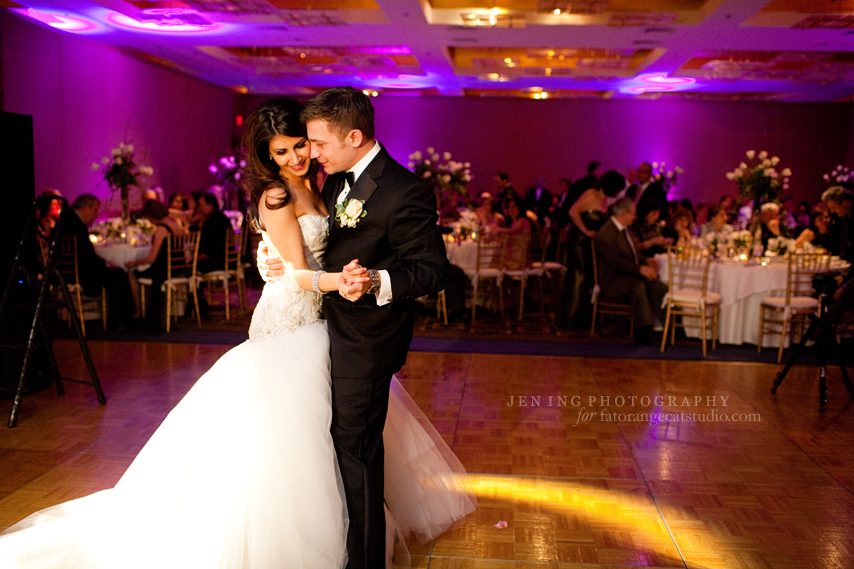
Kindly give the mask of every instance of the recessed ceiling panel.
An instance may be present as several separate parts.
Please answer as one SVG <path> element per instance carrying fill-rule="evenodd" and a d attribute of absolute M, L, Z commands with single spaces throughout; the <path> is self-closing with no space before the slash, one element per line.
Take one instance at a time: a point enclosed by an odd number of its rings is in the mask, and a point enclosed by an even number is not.
<path fill-rule="evenodd" d="M 677 70 L 676 75 L 704 78 L 708 80 L 735 81 L 739 80 L 754 81 L 788 81 L 800 84 L 827 84 L 854 78 L 854 52 L 758 52 L 721 51 L 714 53 L 701 53 L 684 64 Z"/>
<path fill-rule="evenodd" d="M 644 49 L 638 50 L 630 49 L 618 50 L 577 48 L 510 48 L 490 47 L 486 48 L 450 47 L 449 52 L 457 75 L 474 75 L 478 76 L 494 74 L 512 77 L 529 76 L 542 77 L 569 77 L 587 75 L 608 75 L 618 77 L 631 77 L 653 60 L 655 50 Z M 493 79 L 498 77 L 487 77 Z"/>

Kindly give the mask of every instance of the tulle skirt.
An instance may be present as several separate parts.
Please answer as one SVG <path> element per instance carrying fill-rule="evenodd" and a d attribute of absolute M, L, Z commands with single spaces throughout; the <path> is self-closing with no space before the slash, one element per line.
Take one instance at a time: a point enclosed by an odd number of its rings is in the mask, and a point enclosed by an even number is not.
<path fill-rule="evenodd" d="M 329 338 L 322 320 L 284 336 L 245 342 L 226 353 L 194 386 L 166 418 L 114 488 L 37 512 L 0 535 L 0 569 L 117 569 L 156 568 L 204 569 L 337 568 L 346 565 L 347 513 L 336 457 L 329 430 L 331 419 Z M 432 539 L 477 506 L 461 484 L 462 467 L 396 379 L 392 388 L 386 432 L 386 495 L 392 531 L 398 527 L 398 547 L 401 535 L 415 533 L 421 540 Z"/>

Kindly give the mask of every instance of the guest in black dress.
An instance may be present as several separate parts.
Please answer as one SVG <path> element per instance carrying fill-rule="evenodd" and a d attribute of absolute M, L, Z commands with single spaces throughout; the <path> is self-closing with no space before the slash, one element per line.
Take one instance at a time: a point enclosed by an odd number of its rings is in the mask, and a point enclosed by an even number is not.
<path fill-rule="evenodd" d="M 561 311 L 558 317 L 558 324 L 565 329 L 582 328 L 589 326 L 589 315 L 590 311 L 589 292 L 593 284 L 591 240 L 609 218 L 607 198 L 616 196 L 625 187 L 625 178 L 614 169 L 602 175 L 595 187 L 584 192 L 569 209 L 569 215 L 572 221 L 567 240 L 567 271 L 561 303 Z"/>
<path fill-rule="evenodd" d="M 150 265 L 146 269 L 133 272 L 136 278 L 148 278 L 152 280 L 146 310 L 145 327 L 149 332 L 157 333 L 165 329 L 165 309 L 161 287 L 167 277 L 168 251 L 166 240 L 174 232 L 166 220 L 169 212 L 167 207 L 154 200 L 148 200 L 142 210 L 141 215 L 155 225 L 151 250 L 148 256 L 142 259 L 130 262 L 125 266 L 129 269 L 142 265 Z M 135 278 L 133 282 L 138 297 L 138 283 Z"/>
<path fill-rule="evenodd" d="M 659 221 L 661 206 L 656 199 L 648 199 L 641 202 L 638 207 L 636 220 L 630 229 L 637 242 L 637 248 L 646 258 L 652 258 L 657 254 L 666 252 L 666 246 L 672 242 L 663 236 L 661 223 Z"/>
<path fill-rule="evenodd" d="M 838 233 L 833 231 L 833 225 L 830 214 L 827 208 L 824 204 L 817 204 L 810 215 L 809 226 L 801 232 L 796 240 L 795 245 L 795 249 L 803 249 L 807 243 L 811 243 L 812 247 L 825 249 L 832 255 L 838 255 L 840 250 L 839 237 Z"/>

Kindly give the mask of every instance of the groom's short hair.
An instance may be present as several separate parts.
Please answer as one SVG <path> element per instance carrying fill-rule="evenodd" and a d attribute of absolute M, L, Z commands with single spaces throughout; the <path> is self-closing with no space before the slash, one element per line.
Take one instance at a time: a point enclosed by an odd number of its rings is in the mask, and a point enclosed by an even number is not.
<path fill-rule="evenodd" d="M 374 110 L 368 95 L 349 86 L 328 89 L 310 100 L 305 106 L 301 114 L 301 119 L 304 124 L 314 120 L 320 120 L 328 123 L 330 131 L 334 132 L 341 141 L 351 130 L 359 130 L 368 139 L 374 139 Z"/>

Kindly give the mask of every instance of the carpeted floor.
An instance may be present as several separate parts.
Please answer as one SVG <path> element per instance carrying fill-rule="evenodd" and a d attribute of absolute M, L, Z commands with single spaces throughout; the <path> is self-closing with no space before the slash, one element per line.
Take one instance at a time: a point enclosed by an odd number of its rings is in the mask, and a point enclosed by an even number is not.
<path fill-rule="evenodd" d="M 417 318 L 411 350 L 420 352 L 481 353 L 606 358 L 616 357 L 649 360 L 702 360 L 701 343 L 696 339 L 677 339 L 676 344 L 660 351 L 660 334 L 656 335 L 659 341 L 651 345 L 639 345 L 628 337 L 627 323 L 617 320 L 605 322 L 603 332 L 591 337 L 588 331 L 566 331 L 556 327 L 551 318 L 534 313 L 526 316 L 522 321 L 504 319 L 488 313 L 480 314 L 474 327 L 468 321 L 452 322 L 446 326 L 434 317 L 431 312 L 426 311 Z M 225 319 L 223 311 L 215 306 L 198 327 L 193 319 L 183 318 L 174 323 L 171 333 L 153 334 L 132 331 L 120 332 L 104 332 L 93 320 L 87 328 L 88 338 L 93 340 L 162 342 L 225 345 L 236 345 L 248 338 L 247 332 L 251 318 L 251 311 L 233 313 L 230 320 Z M 709 344 L 707 361 L 776 363 L 776 350 L 768 347 L 758 354 L 754 345 L 719 345 L 714 351 Z M 814 350 L 808 348 L 798 359 L 798 364 L 816 364 Z M 59 326 L 54 329 L 57 338 L 72 338 L 67 327 Z M 784 363 L 789 357 L 791 350 L 785 350 Z"/>

